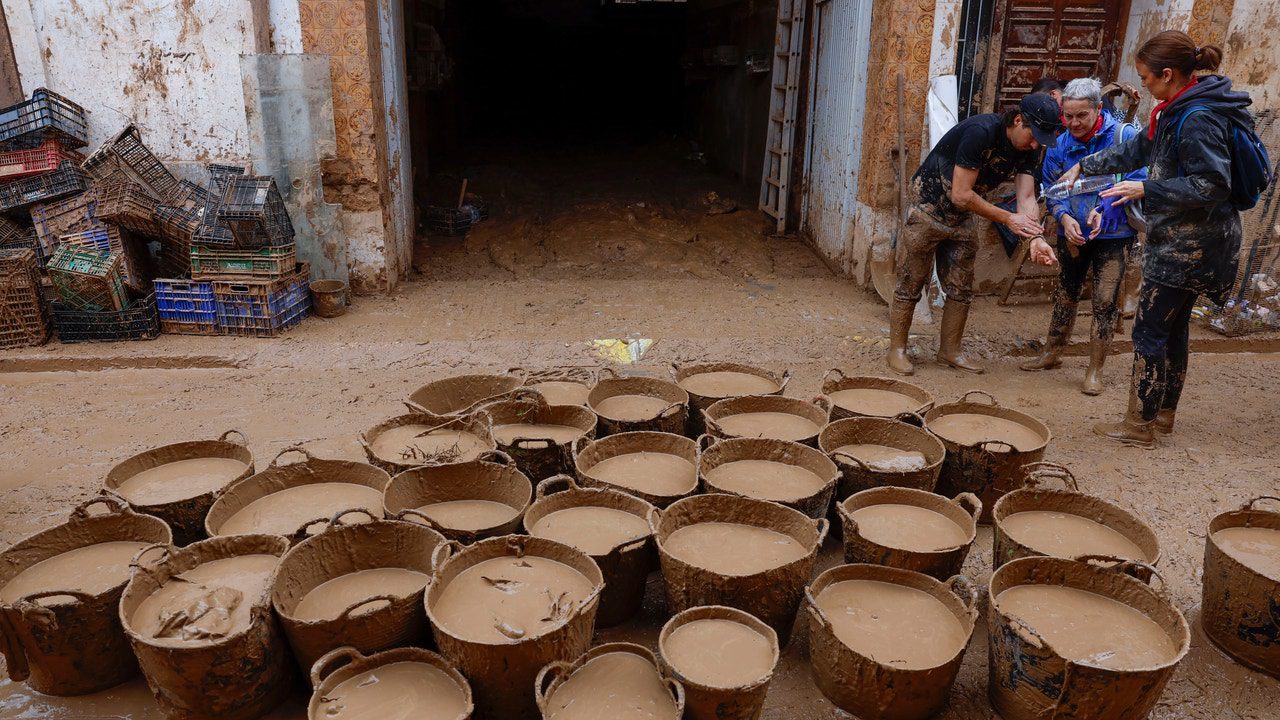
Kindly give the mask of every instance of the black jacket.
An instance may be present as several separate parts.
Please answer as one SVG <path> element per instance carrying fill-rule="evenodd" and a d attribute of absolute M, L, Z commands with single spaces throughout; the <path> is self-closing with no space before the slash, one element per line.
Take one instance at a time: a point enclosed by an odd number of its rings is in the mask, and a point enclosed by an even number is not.
<path fill-rule="evenodd" d="M 1081 161 L 1083 175 L 1127 172 L 1147 164 L 1149 171 L 1142 207 L 1147 223 L 1148 234 L 1144 265 L 1144 279 L 1160 284 L 1195 291 L 1221 303 L 1234 284 L 1242 235 L 1241 218 L 1230 202 L 1231 176 L 1230 127 L 1232 121 L 1252 129 L 1253 119 L 1247 108 L 1252 103 L 1247 93 L 1231 91 L 1231 80 L 1223 75 L 1206 75 L 1161 113 L 1153 142 L 1145 131 L 1132 140 L 1087 157 Z M 1194 113 L 1187 118 L 1178 137 L 1177 128 L 1182 113 L 1191 105 L 1206 105 L 1212 110 Z"/>

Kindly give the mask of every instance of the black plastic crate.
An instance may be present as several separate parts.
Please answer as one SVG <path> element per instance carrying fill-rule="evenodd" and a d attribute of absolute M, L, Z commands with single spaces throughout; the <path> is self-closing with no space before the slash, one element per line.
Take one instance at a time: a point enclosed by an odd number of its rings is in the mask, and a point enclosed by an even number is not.
<path fill-rule="evenodd" d="M 155 295 L 151 295 L 136 301 L 125 310 L 105 312 L 74 310 L 55 302 L 52 306 L 53 323 L 60 341 L 64 343 L 129 341 L 153 339 L 161 335 Z"/>
<path fill-rule="evenodd" d="M 273 179 L 267 176 L 237 176 L 229 178 L 217 214 L 218 220 L 229 228 L 238 245 L 247 248 L 293 244 L 294 230 L 282 197 Z"/>
<path fill-rule="evenodd" d="M 190 241 L 193 244 L 215 247 L 232 248 L 238 245 L 230 229 L 218 220 L 218 211 L 222 202 L 222 196 L 231 178 L 244 175 L 246 171 L 243 167 L 228 165 L 211 164 L 207 166 L 211 177 L 203 199 L 204 203 Z"/>
<path fill-rule="evenodd" d="M 131 123 L 114 137 L 105 142 L 84 161 L 83 167 L 87 174 L 102 185 L 134 183 L 140 185 L 159 202 L 174 204 L 181 202 L 185 192 L 180 182 L 146 146 L 137 127 Z"/>
<path fill-rule="evenodd" d="M 56 171 L 33 176 L 5 184 L 0 185 L 0 213 L 16 209 L 78 193 L 83 193 L 89 186 L 88 178 L 78 166 L 71 162 L 63 162 Z"/>
<path fill-rule="evenodd" d="M 40 145 L 49 137 L 57 137 L 65 147 L 71 149 L 83 147 L 87 142 L 87 126 L 83 107 L 58 94 L 44 88 L 38 88 L 32 94 L 31 99 L 0 110 L 0 147 L 10 150 L 34 148 Z"/>
<path fill-rule="evenodd" d="M 454 208 L 434 206 L 425 206 L 423 209 L 422 222 L 429 232 L 436 235 L 457 236 L 466 234 L 478 220 L 478 213 L 466 208 Z"/>

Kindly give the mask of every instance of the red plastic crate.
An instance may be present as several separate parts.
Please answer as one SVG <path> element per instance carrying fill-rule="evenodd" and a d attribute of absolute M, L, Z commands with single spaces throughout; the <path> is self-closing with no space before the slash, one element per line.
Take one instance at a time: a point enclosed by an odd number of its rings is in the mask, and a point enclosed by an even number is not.
<path fill-rule="evenodd" d="M 4 152 L 0 152 L 0 182 L 8 181 L 55 170 L 64 159 L 79 164 L 85 159 L 81 153 L 63 147 L 57 138 L 48 138 L 37 148 Z"/>

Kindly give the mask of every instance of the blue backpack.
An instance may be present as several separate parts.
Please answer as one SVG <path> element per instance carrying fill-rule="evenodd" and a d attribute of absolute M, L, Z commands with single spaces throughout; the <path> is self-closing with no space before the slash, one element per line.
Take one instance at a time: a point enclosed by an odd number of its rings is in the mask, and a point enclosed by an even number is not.
<path fill-rule="evenodd" d="M 1231 161 L 1231 188 L 1230 201 L 1237 211 L 1249 210 L 1256 205 L 1262 193 L 1273 181 L 1273 169 L 1267 149 L 1253 130 L 1232 122 L 1230 143 Z M 1179 118 L 1174 141 L 1179 144 L 1182 126 L 1188 117 L 1197 111 L 1210 110 L 1206 105 L 1192 105 L 1186 109 Z"/>

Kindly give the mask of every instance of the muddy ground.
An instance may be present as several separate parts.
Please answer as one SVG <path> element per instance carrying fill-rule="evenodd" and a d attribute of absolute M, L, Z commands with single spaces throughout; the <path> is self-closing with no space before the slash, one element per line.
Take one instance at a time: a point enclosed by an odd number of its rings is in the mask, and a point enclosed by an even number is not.
<path fill-rule="evenodd" d="M 311 319 L 279 341 L 166 336 L 149 343 L 41 348 L 0 353 L 0 545 L 62 521 L 73 504 L 92 495 L 113 463 L 152 446 L 217 435 L 230 427 L 245 431 L 260 468 L 282 449 L 299 441 L 321 456 L 362 459 L 357 434 L 403 409 L 399 402 L 422 383 L 453 374 L 515 367 L 621 365 L 595 340 L 629 339 L 640 358 L 620 371 L 664 376 L 671 361 L 734 360 L 794 371 L 790 395 L 812 398 L 826 369 L 839 366 L 851 374 L 881 374 L 886 310 L 873 295 L 833 276 L 799 240 L 766 236 L 767 225 L 746 200 L 736 214 L 706 215 L 708 190 L 732 197 L 732 187 L 695 167 L 674 182 L 655 175 L 657 164 L 641 152 L 606 164 L 598 173 L 575 173 L 572 164 L 549 162 L 536 172 L 498 163 L 472 168 L 472 187 L 489 195 L 494 216 L 464 240 L 420 245 L 415 278 L 388 298 L 358 298 L 349 315 L 335 320 Z M 1280 682 L 1243 669 L 1210 645 L 1197 625 L 1205 527 L 1212 516 L 1260 494 L 1276 494 L 1280 449 L 1271 441 L 1280 427 L 1276 356 L 1253 353 L 1196 355 L 1176 434 L 1151 452 L 1115 446 L 1091 435 L 1089 425 L 1122 410 L 1129 355 L 1113 356 L 1106 377 L 1113 387 L 1096 399 L 1078 393 L 1084 358 L 1070 358 L 1059 372 L 1033 374 L 1017 371 L 1017 360 L 1044 331 L 1049 307 L 1034 300 L 1009 309 L 982 298 L 974 309 L 970 345 L 987 358 L 989 373 L 973 377 L 923 362 L 916 380 L 944 402 L 977 388 L 1045 420 L 1054 433 L 1046 458 L 1072 466 L 1084 489 L 1135 510 L 1155 528 L 1162 545 L 1161 573 L 1193 629 L 1192 645 L 1152 718 L 1270 718 L 1280 697 Z M 160 718 L 141 680 L 92 697 L 65 699 L 36 696 L 0 680 L 0 718 Z M 811 680 L 802 623 L 771 688 L 764 716 L 770 720 L 848 718 L 823 699 Z M 945 718 L 988 718 L 985 623 L 978 624 Z M 658 577 L 653 577 L 643 617 L 597 635 L 599 641 L 630 640 L 653 646 L 665 616 Z M 983 583 L 991 570 L 991 533 L 984 528 L 964 570 Z M 923 325 L 915 342 L 920 361 L 932 359 L 935 328 Z M 822 569 L 839 562 L 840 548 L 830 539 L 822 554 Z M 273 717 L 303 718 L 302 695 Z M 1250 346 L 1213 344 L 1208 334 L 1197 333 L 1201 346 L 1218 350 Z M 634 179 L 627 190 L 608 180 L 622 173 Z"/>

